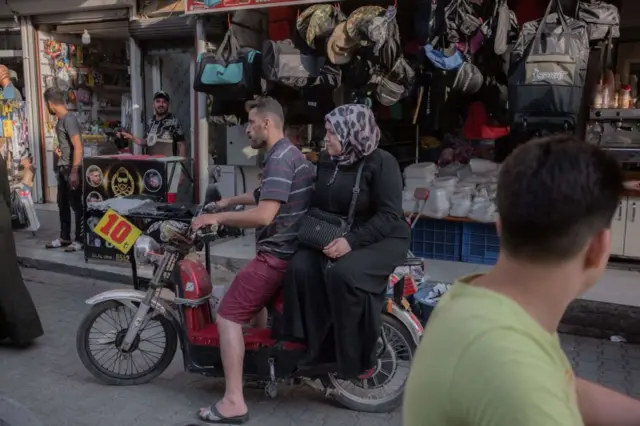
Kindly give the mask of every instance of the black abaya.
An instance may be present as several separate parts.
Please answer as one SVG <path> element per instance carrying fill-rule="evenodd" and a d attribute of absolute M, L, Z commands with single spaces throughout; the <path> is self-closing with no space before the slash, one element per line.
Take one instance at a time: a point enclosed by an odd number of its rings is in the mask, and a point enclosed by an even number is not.
<path fill-rule="evenodd" d="M 396 267 L 402 265 L 409 249 L 410 229 L 402 214 L 402 178 L 397 161 L 385 151 L 377 150 L 361 161 L 365 161 L 353 228 L 346 238 L 353 250 L 333 262 L 314 249 L 300 248 L 290 261 L 284 284 L 284 332 L 293 338 L 305 340 L 309 348 L 309 361 L 313 363 L 337 363 L 339 374 L 352 379 L 374 365 L 375 357 L 374 349 L 381 329 L 381 314 L 390 275 Z M 346 216 L 351 199 L 358 163 L 339 171 L 333 184 L 327 185 L 335 173 L 335 165 L 325 153 L 318 164 L 318 176 L 311 204 L 325 211 Z"/>
<path fill-rule="evenodd" d="M 23 281 L 19 267 L 11 223 L 10 188 L 5 160 L 0 155 L 0 254 L 0 266 L 3 276 L 0 282 L 0 340 L 7 338 L 17 345 L 25 345 L 43 334 L 43 331 L 37 311 L 29 293 Z"/>

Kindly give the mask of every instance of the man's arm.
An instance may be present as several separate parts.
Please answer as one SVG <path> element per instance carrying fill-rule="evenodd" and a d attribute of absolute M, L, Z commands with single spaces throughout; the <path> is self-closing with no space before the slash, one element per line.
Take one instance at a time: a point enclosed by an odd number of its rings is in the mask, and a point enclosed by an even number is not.
<path fill-rule="evenodd" d="M 187 156 L 187 149 L 185 137 L 184 133 L 184 129 L 180 120 L 176 119 L 177 124 L 176 125 L 173 137 L 174 137 L 174 141 L 177 145 L 177 152 L 178 156 L 186 158 Z"/>
<path fill-rule="evenodd" d="M 291 164 L 285 159 L 272 156 L 265 167 L 262 173 L 262 177 L 260 195 L 260 199 L 257 207 L 252 209 L 239 212 L 224 212 L 215 216 L 220 224 L 233 227 L 248 228 L 255 228 L 269 225 L 274 219 L 278 213 L 282 204 L 288 201 L 291 189 L 291 185 L 294 178 L 294 170 Z"/>
<path fill-rule="evenodd" d="M 83 147 L 81 137 L 81 131 L 80 124 L 76 116 L 72 116 L 70 120 L 66 120 L 65 125 L 65 129 L 69 137 L 74 150 L 73 155 L 72 164 L 75 171 L 80 167 L 82 163 L 83 153 Z"/>
<path fill-rule="evenodd" d="M 614 391 L 582 379 L 576 379 L 576 388 L 580 410 L 586 426 L 632 426 L 640 425 L 640 401 L 618 393 Z"/>
<path fill-rule="evenodd" d="M 244 194 L 224 199 L 223 203 L 224 207 L 246 206 L 249 205 L 256 205 L 256 201 L 253 192 L 249 192 Z"/>
<path fill-rule="evenodd" d="M 216 215 L 218 222 L 223 225 L 240 228 L 257 228 L 269 225 L 273 221 L 279 210 L 282 202 L 271 200 L 261 200 L 256 208 L 237 212 L 223 212 Z"/>

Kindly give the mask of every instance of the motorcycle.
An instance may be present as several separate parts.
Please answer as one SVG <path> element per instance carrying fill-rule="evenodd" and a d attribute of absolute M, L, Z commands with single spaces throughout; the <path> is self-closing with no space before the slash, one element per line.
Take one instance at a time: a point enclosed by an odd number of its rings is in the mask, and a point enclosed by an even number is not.
<path fill-rule="evenodd" d="M 179 343 L 182 351 L 185 371 L 216 377 L 224 377 L 215 314 L 219 302 L 207 268 L 193 253 L 199 247 L 220 237 L 224 229 L 193 232 L 188 224 L 166 220 L 160 227 L 160 244 L 149 236 L 140 236 L 132 247 L 138 264 L 154 264 L 155 271 L 146 292 L 132 289 L 112 290 L 99 294 L 86 301 L 92 307 L 81 322 L 77 334 L 77 352 L 86 369 L 103 383 L 111 385 L 137 385 L 149 382 L 161 374 L 171 363 Z M 399 280 L 391 290 L 382 313 L 382 327 L 376 350 L 377 362 L 375 368 L 357 379 L 347 380 L 335 374 L 335 366 L 302 366 L 298 364 L 307 354 L 305 343 L 282 340 L 276 331 L 282 320 L 282 295 L 277 296 L 268 307 L 270 327 L 266 329 L 243 327 L 245 349 L 244 368 L 245 382 L 252 382 L 263 388 L 267 397 L 276 398 L 278 383 L 309 384 L 346 407 L 360 412 L 389 412 L 401 404 L 404 386 L 413 356 L 423 331 L 420 321 L 412 313 L 406 298 L 416 290 L 404 287 L 404 280 Z M 99 323 L 105 325 L 106 331 L 93 331 Z M 196 216 L 205 211 L 201 207 Z"/>

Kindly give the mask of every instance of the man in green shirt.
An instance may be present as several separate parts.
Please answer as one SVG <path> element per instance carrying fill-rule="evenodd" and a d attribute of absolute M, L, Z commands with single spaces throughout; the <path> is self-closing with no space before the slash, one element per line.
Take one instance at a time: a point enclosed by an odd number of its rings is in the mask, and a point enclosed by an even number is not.
<path fill-rule="evenodd" d="M 445 294 L 430 319 L 415 358 L 406 388 L 403 418 L 404 426 L 524 426 L 640 425 L 640 402 L 574 376 L 571 366 L 560 345 L 556 330 L 569 303 L 594 285 L 602 276 L 609 257 L 611 233 L 609 228 L 623 188 L 622 172 L 615 160 L 603 151 L 567 135 L 561 135 L 530 142 L 518 148 L 503 164 L 499 179 L 497 205 L 500 218 L 501 252 L 496 266 L 486 274 L 462 278 Z"/>

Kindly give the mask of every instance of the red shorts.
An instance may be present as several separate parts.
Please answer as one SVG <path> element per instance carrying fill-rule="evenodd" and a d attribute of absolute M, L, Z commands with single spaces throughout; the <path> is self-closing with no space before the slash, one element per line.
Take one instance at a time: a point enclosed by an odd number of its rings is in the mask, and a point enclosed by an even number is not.
<path fill-rule="evenodd" d="M 258 253 L 256 257 L 245 266 L 236 276 L 227 292 L 223 298 L 217 314 L 229 321 L 240 324 L 246 324 L 275 297 L 282 287 L 284 276 L 289 262 L 265 253 Z"/>

